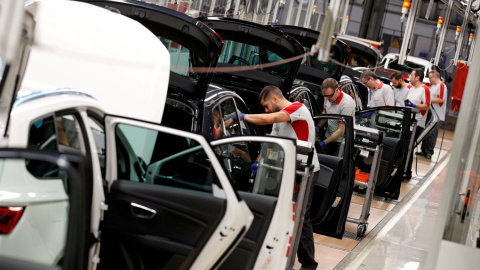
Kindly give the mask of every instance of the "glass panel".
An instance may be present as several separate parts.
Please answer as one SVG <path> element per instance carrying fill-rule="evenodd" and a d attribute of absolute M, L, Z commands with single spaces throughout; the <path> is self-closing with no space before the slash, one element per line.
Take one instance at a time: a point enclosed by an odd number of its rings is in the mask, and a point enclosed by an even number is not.
<path fill-rule="evenodd" d="M 192 139 L 139 127 L 123 124 L 119 124 L 116 129 L 116 140 L 118 167 L 118 175 L 121 179 L 186 189 L 204 192 L 212 193 L 212 186 L 216 176 L 210 165 L 209 159 L 202 146 Z"/>
<path fill-rule="evenodd" d="M 396 138 L 400 139 L 402 132 L 403 127 L 404 115 L 403 111 L 399 110 L 379 110 L 377 111 L 373 111 L 367 112 L 360 114 L 356 114 L 355 119 L 355 124 L 362 126 L 376 129 L 384 132 L 384 136 L 389 137 Z"/>
<path fill-rule="evenodd" d="M 284 151 L 279 145 L 272 143 L 238 142 L 234 144 L 224 144 L 214 147 L 217 154 L 229 176 L 233 187 L 237 190 L 266 195 L 277 196 L 281 187 L 284 159 Z M 257 160 L 258 164 L 252 166 L 252 160 Z"/>
<path fill-rule="evenodd" d="M 367 67 L 371 68 L 376 66 L 376 62 L 377 60 L 375 56 L 366 53 L 362 50 L 361 50 L 351 47 L 351 52 L 350 57 L 348 63 L 349 66 L 356 67 Z"/>
<path fill-rule="evenodd" d="M 157 36 L 160 40 L 165 46 L 168 50 L 170 54 L 170 70 L 175 73 L 184 77 L 188 78 L 196 84 L 200 76 L 189 68 L 193 67 L 203 67 L 205 60 L 196 55 L 186 47 L 172 40 L 165 38 L 161 36 Z"/>
<path fill-rule="evenodd" d="M 86 153 L 84 141 L 77 118 L 73 115 L 54 116 L 49 116 L 35 121 L 31 126 L 29 132 L 28 148 L 33 149 L 56 150 L 63 153 L 80 154 Z M 26 166 L 28 171 L 37 178 L 44 179 L 53 179 L 63 178 L 64 176 L 60 174 L 56 165 L 40 161 L 27 160 Z"/>
<path fill-rule="evenodd" d="M 247 43 L 243 43 L 230 40 L 224 40 L 225 46 L 221 56 L 220 57 L 219 63 L 226 63 L 241 66 L 257 65 L 262 64 L 266 64 L 272 62 L 280 61 L 284 60 L 282 57 L 268 50 L 263 49 L 260 47 L 255 45 L 251 45 Z M 258 70 L 266 74 L 273 75 L 282 79 L 285 79 L 286 76 L 290 67 L 290 64 L 283 64 L 267 68 L 259 69 Z"/>

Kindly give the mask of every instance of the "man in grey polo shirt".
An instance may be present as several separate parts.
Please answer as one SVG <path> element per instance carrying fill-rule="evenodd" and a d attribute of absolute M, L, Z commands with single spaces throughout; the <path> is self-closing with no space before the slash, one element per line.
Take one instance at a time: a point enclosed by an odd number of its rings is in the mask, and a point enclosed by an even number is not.
<path fill-rule="evenodd" d="M 323 114 L 338 114 L 355 117 L 355 101 L 348 95 L 344 94 L 342 90 L 340 89 L 337 81 L 332 78 L 327 78 L 322 84 L 322 93 L 327 101 L 325 101 Z M 320 142 L 320 151 L 326 154 L 337 156 L 340 154 L 339 152 L 345 130 L 345 125 L 343 121 L 341 121 L 330 119 L 328 121 L 328 125 L 326 133 L 326 139 Z M 321 119 L 318 123 L 316 127 L 318 129 L 326 123 L 326 119 Z"/>
<path fill-rule="evenodd" d="M 371 107 L 392 106 L 396 106 L 395 105 L 394 93 L 392 89 L 389 85 L 385 84 L 379 80 L 375 73 L 369 70 L 365 70 L 360 77 L 363 84 L 370 90 L 371 96 L 369 97 L 368 106 Z"/>

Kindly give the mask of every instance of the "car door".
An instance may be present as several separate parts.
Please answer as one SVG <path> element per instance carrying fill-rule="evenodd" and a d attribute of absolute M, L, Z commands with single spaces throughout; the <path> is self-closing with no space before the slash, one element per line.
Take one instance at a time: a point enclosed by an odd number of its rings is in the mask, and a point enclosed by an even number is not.
<path fill-rule="evenodd" d="M 403 173 L 407 162 L 409 144 L 412 137 L 412 117 L 415 117 L 410 108 L 404 107 L 389 107 L 378 107 L 356 112 L 355 124 L 361 126 L 377 129 L 383 132 L 383 151 L 382 155 L 374 193 L 378 196 L 394 199 L 398 199 L 400 191 L 400 187 L 403 180 Z M 363 172 L 369 172 L 368 158 L 360 157 L 355 160 L 355 166 L 359 168 Z M 356 138 L 357 141 L 363 138 Z"/>
<path fill-rule="evenodd" d="M 218 267 L 250 227 L 253 217 L 245 202 L 241 200 L 232 188 L 214 152 L 202 136 L 152 124 L 107 115 L 106 120 L 107 167 L 106 178 L 109 189 L 107 196 L 108 210 L 102 225 L 101 267 L 112 269 L 188 269 L 192 268 L 207 269 Z"/>
<path fill-rule="evenodd" d="M 345 230 L 345 225 L 352 195 L 354 179 L 353 154 L 353 121 L 352 117 L 340 115 L 323 115 L 313 117 L 316 123 L 323 123 L 317 135 L 319 142 L 329 136 L 329 130 L 328 125 L 333 126 L 340 121 L 345 123 L 345 133 L 335 142 L 329 143 L 333 146 L 336 142 L 336 148 L 325 148 L 321 149 L 317 148 L 318 157 L 320 165 L 320 171 L 319 176 L 313 184 L 315 185 L 311 207 L 311 211 L 310 216 L 314 232 L 317 233 L 341 239 Z"/>

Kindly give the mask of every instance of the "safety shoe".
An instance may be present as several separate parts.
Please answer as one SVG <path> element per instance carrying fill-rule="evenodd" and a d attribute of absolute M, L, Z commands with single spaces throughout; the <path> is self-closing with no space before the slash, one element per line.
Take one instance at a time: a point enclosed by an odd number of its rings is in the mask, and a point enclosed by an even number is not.
<path fill-rule="evenodd" d="M 421 156 L 425 156 L 426 155 L 422 152 L 415 152 L 415 155 Z"/>
<path fill-rule="evenodd" d="M 432 156 L 431 154 L 426 154 L 421 156 L 426 159 L 431 160 Z"/>

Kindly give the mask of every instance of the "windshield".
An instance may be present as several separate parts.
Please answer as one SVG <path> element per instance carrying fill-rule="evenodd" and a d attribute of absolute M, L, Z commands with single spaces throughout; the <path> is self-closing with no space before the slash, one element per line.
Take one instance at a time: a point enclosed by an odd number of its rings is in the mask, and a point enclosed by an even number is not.
<path fill-rule="evenodd" d="M 188 78 L 196 84 L 199 78 L 199 74 L 194 72 L 189 68 L 196 67 L 205 67 L 205 60 L 201 58 L 186 47 L 172 40 L 159 36 L 157 36 L 164 45 L 168 50 L 170 54 L 170 70 L 175 73 L 184 77 Z"/>
<path fill-rule="evenodd" d="M 261 65 L 284 60 L 284 59 L 275 53 L 255 45 L 229 40 L 224 40 L 225 46 L 220 58 L 219 63 L 229 64 L 239 66 L 250 66 Z M 290 64 L 282 64 L 269 67 L 259 68 L 258 70 L 267 74 L 273 75 L 284 80 L 286 77 L 290 68 Z"/>
<path fill-rule="evenodd" d="M 351 53 L 348 61 L 348 65 L 354 67 L 366 67 L 371 68 L 376 67 L 377 60 L 374 56 L 367 53 L 361 50 L 351 47 Z"/>

